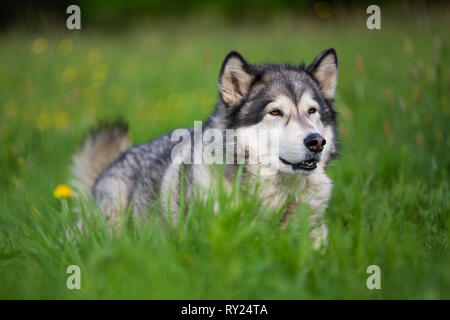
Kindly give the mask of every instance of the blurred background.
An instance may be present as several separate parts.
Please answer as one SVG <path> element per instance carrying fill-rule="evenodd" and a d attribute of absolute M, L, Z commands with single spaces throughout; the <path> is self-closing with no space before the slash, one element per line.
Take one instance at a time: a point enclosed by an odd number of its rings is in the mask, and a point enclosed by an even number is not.
<path fill-rule="evenodd" d="M 18 0 L 5 2 L 0 13 L 0 25 L 2 29 L 17 27 L 44 30 L 54 24 L 55 27 L 66 20 L 65 10 L 70 4 L 75 4 L 82 8 L 84 27 L 89 28 L 103 26 L 110 28 L 122 28 L 144 22 L 168 18 L 173 19 L 181 19 L 194 15 L 220 16 L 230 22 L 237 22 L 243 19 L 249 19 L 255 22 L 263 20 L 279 14 L 286 14 L 299 17 L 309 16 L 333 20 L 338 18 L 344 19 L 356 11 L 358 12 L 373 4 L 389 8 L 390 12 L 395 9 L 400 19 L 407 14 L 421 15 L 434 7 L 444 5 L 446 1 L 409 0 L 397 1 L 388 1 L 382 0 L 374 2 L 369 0 L 331 1 L 303 0 L 251 0 L 247 1 L 231 0 L 220 0 L 216 1 L 202 0 L 171 1 L 157 0 L 137 0 L 132 2 L 125 0 L 99 0 L 95 1 L 83 0 L 70 1 L 66 0 L 58 1 L 45 0 L 41 1 Z"/>

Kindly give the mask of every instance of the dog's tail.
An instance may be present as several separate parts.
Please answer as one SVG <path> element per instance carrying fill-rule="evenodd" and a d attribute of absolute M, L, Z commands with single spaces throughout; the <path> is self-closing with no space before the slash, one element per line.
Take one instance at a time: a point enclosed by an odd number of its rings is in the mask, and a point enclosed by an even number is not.
<path fill-rule="evenodd" d="M 114 121 L 116 122 L 103 124 L 92 130 L 85 139 L 81 147 L 73 156 L 73 163 L 71 168 L 73 179 L 72 185 L 77 191 L 90 196 L 93 185 L 96 180 L 105 169 L 123 152 L 130 146 L 128 136 L 128 127 L 126 123 L 122 121 Z"/>

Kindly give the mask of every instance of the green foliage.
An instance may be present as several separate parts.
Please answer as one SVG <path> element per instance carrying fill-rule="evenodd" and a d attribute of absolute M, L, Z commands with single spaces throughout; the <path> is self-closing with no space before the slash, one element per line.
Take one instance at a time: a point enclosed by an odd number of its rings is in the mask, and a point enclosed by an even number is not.
<path fill-rule="evenodd" d="M 401 23 L 383 14 L 382 31 L 367 31 L 364 19 L 358 17 L 345 23 L 301 21 L 283 16 L 266 24 L 234 25 L 190 20 L 175 26 L 169 21 L 123 33 L 105 34 L 95 32 L 30 34 L 11 31 L 0 38 L 0 146 L 0 298 L 188 298 L 223 299 L 386 298 L 450 298 L 448 239 L 449 235 L 449 103 L 448 16 L 431 12 L 426 20 L 411 20 Z M 329 245 L 324 251 L 311 250 L 307 225 L 290 223 L 285 231 L 278 227 L 280 213 L 267 210 L 244 189 L 229 196 L 219 190 L 204 203 L 187 203 L 188 216 L 169 227 L 161 222 L 157 211 L 143 225 L 125 218 L 129 225 L 119 233 L 111 233 L 92 202 L 81 204 L 78 199 L 54 200 L 53 191 L 58 184 L 69 183 L 70 158 L 88 128 L 100 120 L 122 116 L 129 121 L 134 142 L 140 143 L 174 128 L 192 125 L 194 120 L 206 119 L 217 98 L 217 78 L 221 60 L 230 49 L 237 49 L 251 62 L 309 62 L 323 49 L 333 45 L 338 52 L 340 69 L 336 106 L 339 113 L 342 154 L 327 170 L 335 185 L 326 216 L 329 228 Z M 72 264 L 81 266 L 82 290 L 66 289 L 66 267 Z M 382 290 L 368 290 L 366 268 L 373 264 L 380 265 Z M 75 224 L 80 214 L 84 220 L 82 235 Z M 303 217 L 307 212 L 302 208 L 296 214 Z M 213 213 L 216 201 L 220 209 Z"/>

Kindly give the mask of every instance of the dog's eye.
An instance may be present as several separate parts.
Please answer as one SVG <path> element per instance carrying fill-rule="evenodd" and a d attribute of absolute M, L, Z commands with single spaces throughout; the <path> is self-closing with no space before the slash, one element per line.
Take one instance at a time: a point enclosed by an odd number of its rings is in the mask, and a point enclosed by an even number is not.
<path fill-rule="evenodd" d="M 278 109 L 274 109 L 269 112 L 269 113 L 274 116 L 280 116 L 282 114 L 280 110 Z"/>
<path fill-rule="evenodd" d="M 314 107 L 311 107 L 308 109 L 308 113 L 311 114 L 318 112 L 316 111 L 318 110 Z"/>

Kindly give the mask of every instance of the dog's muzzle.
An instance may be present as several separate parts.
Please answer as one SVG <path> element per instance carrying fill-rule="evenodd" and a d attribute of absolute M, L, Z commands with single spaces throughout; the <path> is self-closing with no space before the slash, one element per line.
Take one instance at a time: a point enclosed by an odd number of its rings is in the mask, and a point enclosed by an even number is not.
<path fill-rule="evenodd" d="M 317 168 L 317 164 L 318 160 L 314 158 L 313 158 L 296 163 L 293 163 L 286 160 L 280 157 L 281 158 L 279 158 L 282 163 L 286 165 L 290 165 L 294 171 L 301 170 L 307 171 L 311 171 Z"/>

